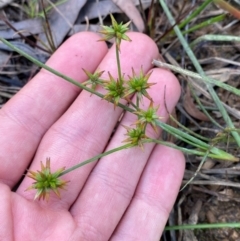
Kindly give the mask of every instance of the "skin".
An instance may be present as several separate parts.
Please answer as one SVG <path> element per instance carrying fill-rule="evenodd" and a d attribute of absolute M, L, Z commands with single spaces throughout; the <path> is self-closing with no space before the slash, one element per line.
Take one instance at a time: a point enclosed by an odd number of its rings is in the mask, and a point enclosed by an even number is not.
<path fill-rule="evenodd" d="M 106 156 L 97 162 L 91 163 L 63 176 L 63 180 L 70 180 L 66 191 L 61 189 L 61 200 L 53 193 L 48 202 L 44 201 L 33 200 L 36 191 L 24 191 L 32 184 L 33 180 L 27 177 L 23 178 L 15 193 L 11 190 L 23 176 L 24 171 L 28 168 L 33 171 L 40 170 L 40 160 L 44 163 L 47 157 L 51 157 L 51 167 L 53 172 L 64 166 L 69 167 L 103 152 L 122 145 L 126 131 L 122 125 L 118 126 L 113 137 L 109 138 L 122 112 L 121 108 L 114 109 L 112 104 L 86 92 L 42 69 L 29 83 L 0 110 L 0 227 L 0 240 L 8 241 L 13 240 L 50 240 L 84 240 L 88 241 L 97 240 L 159 240 L 169 214 L 177 195 L 183 175 L 185 161 L 182 153 L 168 147 L 150 144 L 146 144 L 143 151 L 138 147 L 125 150 Z M 110 71 L 113 77 L 117 77 L 117 72 L 115 56 L 115 48 L 108 50 L 105 42 L 98 42 L 99 36 L 92 33 L 79 33 L 68 39 L 56 52 L 46 64 L 80 82 L 85 81 L 87 77 L 82 70 L 83 68 L 91 72 L 95 70 L 105 70 L 102 78 L 108 78 L 107 72 Z M 142 65 L 145 74 L 152 69 L 151 60 L 158 57 L 158 49 L 154 42 L 147 36 L 139 33 L 128 33 L 133 42 L 123 41 L 121 47 L 121 59 L 122 71 L 126 76 L 131 75 L 131 67 L 138 74 Z M 161 105 L 158 111 L 163 121 L 167 121 L 167 112 L 164 107 L 164 88 L 166 88 L 166 102 L 169 112 L 173 109 L 180 95 L 180 86 L 174 75 L 166 70 L 154 68 L 148 83 L 157 83 L 148 90 L 156 105 Z M 129 126 L 136 120 L 136 116 L 126 112 L 120 123 Z M 146 133 L 152 137 L 156 137 L 160 134 L 160 130 L 156 134 L 150 127 Z M 148 108 L 149 101 L 144 98 L 142 108 Z M 105 93 L 100 87 L 98 91 Z"/>

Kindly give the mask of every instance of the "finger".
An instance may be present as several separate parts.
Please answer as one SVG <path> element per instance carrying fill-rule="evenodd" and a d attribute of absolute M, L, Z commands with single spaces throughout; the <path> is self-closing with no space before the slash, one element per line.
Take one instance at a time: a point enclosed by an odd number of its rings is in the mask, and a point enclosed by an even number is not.
<path fill-rule="evenodd" d="M 112 154 L 101 159 L 97 166 L 93 170 L 83 190 L 71 210 L 72 213 L 79 225 L 85 227 L 82 229 L 87 231 L 83 235 L 88 240 L 95 240 L 97 236 L 99 240 L 108 240 L 127 208 L 131 200 L 140 177 L 154 146 L 152 143 L 144 145 L 144 152 L 138 147 L 125 150 Z M 158 83 L 149 90 L 150 95 L 153 99 L 155 104 L 160 104 L 161 108 L 159 109 L 158 114 L 163 117 L 164 122 L 167 118 L 167 113 L 164 107 L 164 88 L 166 85 L 166 98 L 168 109 L 171 111 L 174 107 L 180 95 L 180 89 L 179 84 L 175 76 L 168 71 L 161 69 L 154 69 L 149 79 L 149 83 Z M 121 145 L 125 137 L 126 130 L 120 125 L 108 146 L 107 150 L 115 148 Z M 129 126 L 136 120 L 136 116 L 130 113 L 126 113 L 121 124 Z M 141 107 L 147 109 L 149 104 L 148 100 L 144 99 L 144 106 Z M 87 232 L 90 228 L 93 232 Z M 155 134 L 153 132 L 148 134 Z"/>
<path fill-rule="evenodd" d="M 112 241 L 123 240 L 159 240 L 174 203 L 179 190 L 184 171 L 185 162 L 183 154 L 177 150 L 164 146 L 157 145 L 154 150 L 143 173 L 133 198 L 123 218 L 111 238 Z"/>
<path fill-rule="evenodd" d="M 32 80 L 15 96 L 0 110 L 0 160 L 1 164 L 0 173 L 0 180 L 12 187 L 19 179 L 31 160 L 43 135 L 50 126 L 57 120 L 76 97 L 80 90 L 75 86 L 54 75 L 49 72 L 43 70 Z M 79 69 L 84 68 L 93 72 L 107 51 L 106 44 L 97 42 L 99 36 L 92 33 L 82 33 L 74 36 L 65 42 L 50 59 L 46 64 L 79 82 L 86 80 L 86 75 Z"/>
<path fill-rule="evenodd" d="M 9 187 L 1 183 L 0 184 L 0 221 L 1 225 L 0 226 L 0 240 L 3 240 L 10 241 L 14 240 L 13 230 L 12 213 L 12 202 L 10 194 L 11 193 Z"/>
<path fill-rule="evenodd" d="M 46 134 L 43 139 L 36 154 L 35 158 L 30 169 L 33 170 L 39 169 L 40 161 L 46 160 L 46 157 L 50 157 L 53 171 L 64 166 L 70 167 L 95 156 L 102 153 L 122 112 L 121 108 L 114 109 L 114 105 L 95 96 L 91 95 L 84 90 L 78 97 L 72 105 L 66 112 L 52 127 Z M 151 62 L 152 58 L 156 57 L 158 53 L 157 47 L 153 41 L 145 35 L 137 33 L 128 33 L 133 42 L 123 42 L 121 46 L 121 64 L 122 72 L 130 75 L 132 67 L 139 71 L 142 65 L 145 72 L 151 67 Z M 95 163 L 91 163 L 72 172 L 64 176 L 64 180 L 70 180 L 67 192 L 63 191 L 61 194 L 61 201 L 53 195 L 48 203 L 43 203 L 40 205 L 46 205 L 55 209 L 59 209 L 63 208 L 68 209 L 77 197 Z M 115 47 L 113 47 L 104 58 L 98 68 L 100 70 L 105 70 L 106 74 L 109 70 L 113 76 L 117 76 L 118 71 L 116 62 Z M 28 178 L 23 180 L 17 192 L 29 199 L 33 198 L 34 192 L 23 192 L 33 182 Z M 146 57 L 146 50 L 148 50 L 148 56 Z"/>

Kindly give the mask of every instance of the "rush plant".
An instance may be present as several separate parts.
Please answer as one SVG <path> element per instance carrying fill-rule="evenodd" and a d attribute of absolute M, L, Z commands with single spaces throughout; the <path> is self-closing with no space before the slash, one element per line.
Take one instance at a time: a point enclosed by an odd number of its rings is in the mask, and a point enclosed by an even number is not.
<path fill-rule="evenodd" d="M 87 70 L 83 70 L 89 79 L 81 84 L 74 80 L 64 75 L 36 60 L 14 46 L 0 36 L 0 40 L 20 54 L 24 56 L 40 67 L 45 69 L 73 84 L 94 94 L 107 101 L 113 103 L 114 107 L 118 106 L 129 112 L 137 116 L 137 120 L 129 126 L 125 126 L 126 133 L 122 141 L 126 144 L 100 154 L 67 169 L 64 166 L 52 174 L 51 170 L 49 157 L 46 161 L 46 166 L 41 161 L 41 170 L 37 171 L 29 170 L 27 176 L 35 181 L 27 190 L 35 188 L 36 192 L 35 199 L 48 199 L 52 191 L 60 198 L 60 189 L 66 189 L 67 181 L 62 180 L 63 175 L 91 162 L 95 161 L 102 157 L 127 148 L 138 147 L 144 149 L 144 144 L 151 142 L 158 144 L 170 146 L 180 150 L 188 154 L 193 154 L 206 158 L 206 156 L 223 160 L 234 161 L 238 161 L 238 158 L 212 145 L 212 143 L 204 140 L 197 136 L 192 135 L 190 132 L 184 132 L 161 121 L 161 117 L 157 113 L 159 107 L 154 104 L 153 100 L 148 91 L 154 83 L 149 83 L 149 78 L 152 73 L 144 74 L 142 68 L 139 74 L 132 70 L 132 75 L 127 78 L 123 75 L 121 68 L 120 56 L 121 44 L 122 41 L 131 41 L 127 34 L 129 22 L 125 24 L 121 23 L 117 23 L 113 16 L 111 15 L 112 26 L 102 26 L 103 30 L 99 32 L 104 36 L 99 41 L 108 40 L 115 38 L 116 45 L 116 59 L 118 71 L 118 75 L 116 79 L 108 72 L 109 79 L 102 79 L 103 71 L 92 73 Z M 191 145 L 193 149 L 183 148 L 162 140 L 152 138 L 145 133 L 148 125 L 155 131 L 160 128 L 179 139 Z M 143 111 L 140 107 L 140 102 L 146 97 L 150 102 L 148 109 Z M 98 85 L 102 86 L 106 92 L 104 95 L 95 91 Z M 134 94 L 136 97 L 134 102 L 130 99 Z M 128 104 L 123 104 L 122 100 L 126 103 Z"/>

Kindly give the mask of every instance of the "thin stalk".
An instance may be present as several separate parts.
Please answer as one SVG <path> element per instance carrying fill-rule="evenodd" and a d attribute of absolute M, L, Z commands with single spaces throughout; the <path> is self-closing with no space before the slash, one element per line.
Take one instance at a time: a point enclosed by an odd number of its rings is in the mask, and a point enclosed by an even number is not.
<path fill-rule="evenodd" d="M 202 152 L 197 150 L 189 149 L 178 146 L 177 146 L 174 144 L 169 142 L 163 141 L 156 139 L 150 139 L 147 141 L 145 141 L 145 143 L 148 142 L 152 142 L 158 144 L 160 144 L 166 146 L 182 151 L 184 153 L 192 155 L 205 156 L 206 154 L 206 152 Z M 221 157 L 217 155 L 213 154 L 210 154 L 209 152 L 208 156 L 212 158 L 219 159 L 221 159 Z"/>
<path fill-rule="evenodd" d="M 207 149 L 206 147 L 202 145 L 197 142 L 193 142 L 191 139 L 190 141 L 188 137 L 187 139 L 186 136 L 180 133 L 183 133 L 180 129 L 179 132 L 174 131 L 174 130 L 168 128 L 168 127 L 164 130 L 176 138 L 182 141 L 183 141 L 183 142 L 195 147 L 195 148 L 199 148 L 198 149 L 206 151 Z M 204 143 L 206 144 L 205 141 Z"/>
<path fill-rule="evenodd" d="M 204 106 L 202 104 L 200 100 L 196 94 L 195 93 L 193 89 L 192 84 L 190 81 L 188 84 L 191 92 L 193 95 L 195 99 L 204 113 L 212 122 L 213 123 L 221 129 L 223 129 L 213 118 L 208 112 Z M 176 119 L 175 122 L 184 129 L 188 131 L 186 132 L 191 132 L 186 127 L 181 125 Z M 192 136 L 193 135 L 203 140 L 202 136 L 198 135 L 194 132 L 192 132 Z M 171 116 L 170 114 L 170 118 L 174 118 Z M 168 108 L 165 105 L 166 109 Z"/>
<path fill-rule="evenodd" d="M 206 1 L 201 4 L 203 5 L 201 5 L 188 16 L 190 17 L 188 17 L 179 24 L 178 27 L 181 28 L 185 27 L 188 23 L 202 12 L 213 0 L 206 0 Z"/>
<path fill-rule="evenodd" d="M 74 170 L 83 166 L 99 159 L 100 158 L 108 155 L 118 151 L 132 147 L 132 144 L 127 144 L 122 146 L 121 146 L 110 150 L 95 156 L 94 157 L 87 160 L 71 167 L 63 171 L 59 176 L 65 175 L 66 174 Z"/>
<path fill-rule="evenodd" d="M 178 38 L 185 50 L 192 62 L 198 72 L 201 76 L 205 77 L 205 74 L 203 70 L 191 49 L 190 48 L 184 37 L 181 32 L 178 26 L 174 26 L 175 24 L 175 21 L 164 0 L 159 0 L 161 5 L 169 20 L 169 21 L 174 28 L 174 30 Z M 222 116 L 229 128 L 235 129 L 234 125 L 226 110 L 220 100 L 213 88 L 212 85 L 207 82 L 205 82 L 207 88 L 212 98 L 219 110 L 222 115 Z M 231 133 L 239 147 L 240 147 L 240 138 L 239 134 L 235 131 L 232 131 Z"/>
<path fill-rule="evenodd" d="M 219 22 L 225 19 L 226 15 L 224 14 L 217 16 L 209 19 L 200 23 L 195 25 L 192 27 L 186 30 L 182 31 L 182 33 L 183 35 L 189 33 L 190 33 L 197 30 L 207 26 L 211 25 L 216 22 Z"/>
<path fill-rule="evenodd" d="M 197 16 L 198 16 L 200 12 L 201 12 L 206 8 L 208 4 L 209 4 L 214 0 L 206 0 L 205 2 L 196 9 L 193 11 L 192 12 L 187 18 L 178 24 L 178 27 L 181 29 L 183 29 L 186 25 L 190 23 L 192 19 L 193 19 Z M 166 34 L 163 35 L 165 36 L 160 38 L 164 39 L 168 35 L 173 35 L 175 30 L 171 29 L 171 31 Z M 174 26 L 173 24 L 172 28 L 173 26 Z"/>
<path fill-rule="evenodd" d="M 4 21 L 5 24 L 9 26 L 10 30 L 11 28 L 15 33 L 16 34 L 17 34 L 28 43 L 33 46 L 34 46 L 43 51 L 49 54 L 53 53 L 50 51 L 52 50 L 47 50 L 47 44 L 46 46 L 45 44 L 41 42 L 41 43 L 46 49 L 45 49 L 41 46 L 36 44 L 36 43 L 25 36 L 20 32 L 22 31 L 18 31 L 7 19 L 2 16 L 0 16 L 0 20 Z"/>
<path fill-rule="evenodd" d="M 215 159 L 222 160 L 228 160 L 230 159 L 226 159 L 226 155 L 224 158 L 221 154 L 208 153 L 212 150 L 210 148 L 214 148 L 215 147 L 210 147 L 209 150 L 206 152 L 190 149 L 178 146 L 170 142 L 163 141 L 156 139 L 148 139 L 145 143 L 151 142 L 162 145 L 170 147 L 183 152 L 184 153 L 192 155 L 196 155 L 205 157 L 207 156 Z M 238 161 L 232 159 L 229 161 Z M 228 153 L 225 154 L 229 155 Z"/>
<path fill-rule="evenodd" d="M 117 44 L 116 47 L 116 58 L 117 62 L 118 74 L 118 78 L 120 82 L 121 86 L 123 83 L 121 71 L 121 67 L 120 60 L 119 51 L 117 47 Z"/>
<path fill-rule="evenodd" d="M 56 50 L 56 46 L 55 46 L 53 37 L 51 29 L 51 25 L 50 24 L 47 16 L 46 9 L 45 10 L 43 0 L 41 0 L 41 2 L 43 10 L 44 20 L 45 20 L 44 24 L 43 28 L 44 27 L 45 34 L 50 48 L 52 53 Z"/>
<path fill-rule="evenodd" d="M 223 223 L 207 224 L 202 224 L 190 225 L 192 224 L 187 225 L 171 226 L 169 226 L 165 227 L 165 231 L 176 230 L 180 230 L 197 229 L 205 229 L 222 228 L 240 228 L 240 224 L 239 222 L 237 223 Z"/>
<path fill-rule="evenodd" d="M 139 110 L 140 103 L 140 99 L 138 95 L 137 94 L 136 101 L 136 105 Z"/>
<path fill-rule="evenodd" d="M 129 103 L 131 105 L 137 110 L 139 110 L 139 107 L 136 105 L 130 100 Z"/>
<path fill-rule="evenodd" d="M 210 115 L 206 109 L 202 104 L 199 97 L 196 95 L 193 89 L 193 87 L 191 83 L 189 83 L 189 87 L 191 92 L 193 96 L 200 108 L 209 119 L 209 121 L 210 119 L 212 123 L 215 123 L 213 124 L 221 129 L 225 129 Z"/>
<path fill-rule="evenodd" d="M 197 169 L 194 174 L 184 185 L 181 189 L 180 191 L 184 190 L 186 187 L 188 185 L 192 182 L 200 171 L 208 156 L 210 156 L 209 154 L 210 150 L 208 150 L 203 157 L 203 158 L 200 163 Z"/>
<path fill-rule="evenodd" d="M 193 145 L 197 146 L 197 145 L 202 149 L 206 151 L 210 149 L 210 151 L 213 155 L 214 154 L 218 155 L 218 158 L 224 160 L 235 161 L 239 161 L 239 159 L 228 153 L 222 150 L 212 146 L 198 139 L 171 126 L 165 123 L 161 122 L 157 120 L 156 123 L 156 124 L 164 130 L 173 135 L 177 137 L 177 138 L 186 142 L 187 139 L 188 143 L 190 140 L 190 144 Z"/>
<path fill-rule="evenodd" d="M 202 136 L 196 133 L 190 129 L 186 127 L 179 122 L 170 114 L 169 117 L 171 120 L 184 130 L 190 134 L 194 136 L 199 139 L 203 140 L 204 141 L 208 141 L 209 143 L 210 139 Z"/>
<path fill-rule="evenodd" d="M 204 35 L 198 38 L 191 43 L 190 44 L 189 46 L 192 48 L 197 44 L 202 41 L 211 41 L 226 42 L 224 41 L 229 42 L 240 42 L 240 37 L 236 36 L 226 35 L 218 35 L 206 34 L 208 35 Z"/>
<path fill-rule="evenodd" d="M 154 59 L 152 63 L 156 66 L 160 67 L 167 68 L 173 71 L 190 77 L 198 79 L 203 80 L 207 83 L 215 85 L 224 89 L 239 96 L 240 96 L 240 90 L 236 88 L 221 82 L 217 80 L 206 76 L 202 76 L 198 74 L 185 69 L 183 69 L 179 67 L 162 62 Z"/>
<path fill-rule="evenodd" d="M 188 134 L 183 132 L 177 128 L 174 127 L 165 123 L 161 122 L 157 120 L 156 123 L 156 125 L 160 127 L 164 130 L 173 135 L 177 137 L 178 139 L 186 141 L 187 140 L 189 144 L 194 145 L 202 149 L 207 150 L 209 149 L 210 145 Z"/>

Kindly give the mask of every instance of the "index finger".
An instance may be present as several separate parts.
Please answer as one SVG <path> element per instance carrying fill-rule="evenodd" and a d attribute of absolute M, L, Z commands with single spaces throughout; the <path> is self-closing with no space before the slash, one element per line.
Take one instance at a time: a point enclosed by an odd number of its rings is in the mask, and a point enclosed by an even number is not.
<path fill-rule="evenodd" d="M 42 137 L 48 129 L 65 111 L 74 100 L 80 92 L 79 88 L 69 83 L 45 70 L 41 70 L 39 74 L 37 75 L 15 96 L 0 110 L 0 166 L 0 180 L 12 188 L 20 178 L 32 159 Z M 99 36 L 93 33 L 86 32 L 75 35 L 67 40 L 48 61 L 47 65 L 79 82 L 86 80 L 86 75 L 79 69 L 83 68 L 93 72 L 107 52 L 107 45 L 103 42 L 98 42 Z"/>

